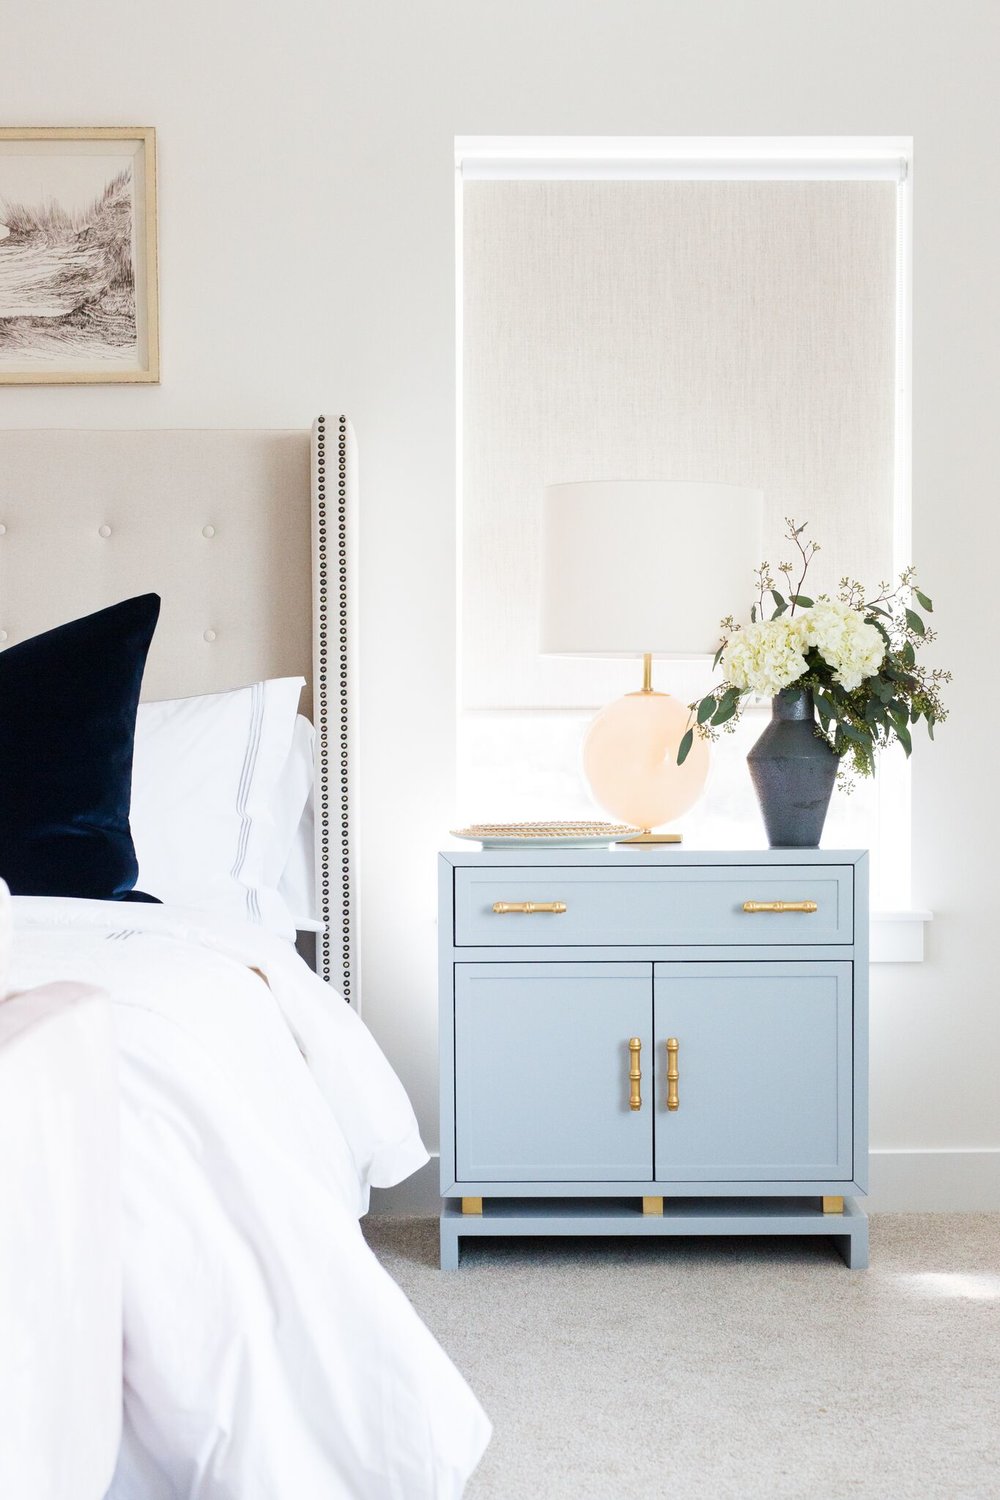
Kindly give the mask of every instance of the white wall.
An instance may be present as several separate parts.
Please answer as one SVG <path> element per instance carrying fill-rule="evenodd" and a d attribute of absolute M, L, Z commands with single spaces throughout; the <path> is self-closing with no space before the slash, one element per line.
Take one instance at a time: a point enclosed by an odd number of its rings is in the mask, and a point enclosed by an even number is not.
<path fill-rule="evenodd" d="M 43 0 L 4 16 L 4 123 L 151 123 L 159 127 L 163 384 L 158 388 L 2 389 L 0 426 L 303 425 L 320 409 L 348 409 L 358 426 L 363 467 L 364 1012 L 412 1091 L 429 1140 L 435 1140 L 434 852 L 449 822 L 453 771 L 454 535 L 452 138 L 456 134 L 913 134 L 916 154 L 915 557 L 937 602 L 947 660 L 957 668 L 952 720 L 930 752 L 918 751 L 915 778 L 915 902 L 935 910 L 927 963 L 875 971 L 873 1009 L 873 1146 L 928 1155 L 878 1158 L 885 1202 L 1000 1206 L 1000 1006 L 994 974 L 997 716 L 994 705 L 989 587 L 1000 540 L 1000 162 L 998 158 L 1000 17 L 994 0 L 766 0 L 421 0 L 292 0 L 265 9 L 223 0 L 94 0 L 86 7 Z"/>

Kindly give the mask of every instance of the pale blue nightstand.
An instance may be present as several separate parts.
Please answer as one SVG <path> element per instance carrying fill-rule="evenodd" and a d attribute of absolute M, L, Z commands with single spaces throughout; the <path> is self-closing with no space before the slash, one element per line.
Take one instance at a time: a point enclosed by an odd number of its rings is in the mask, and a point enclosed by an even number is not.
<path fill-rule="evenodd" d="M 465 1236 L 785 1234 L 831 1236 L 851 1268 L 867 1266 L 867 1217 L 848 1196 L 867 1191 L 868 856 L 865 852 L 816 850 L 700 852 L 660 848 L 602 850 L 511 849 L 440 855 L 441 1223 L 441 1267 L 454 1269 Z"/>

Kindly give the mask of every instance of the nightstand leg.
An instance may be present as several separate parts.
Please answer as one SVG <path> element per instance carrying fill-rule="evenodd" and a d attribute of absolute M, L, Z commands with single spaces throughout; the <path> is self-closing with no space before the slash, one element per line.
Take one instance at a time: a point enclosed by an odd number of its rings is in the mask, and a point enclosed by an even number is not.
<path fill-rule="evenodd" d="M 462 1209 L 462 1214 L 473 1215 L 482 1215 L 483 1211 L 483 1197 L 463 1197 L 461 1201 Z"/>
<path fill-rule="evenodd" d="M 844 1200 L 843 1196 L 822 1196 L 822 1209 L 824 1214 L 843 1214 L 844 1210 Z"/>
<path fill-rule="evenodd" d="M 459 1261 L 459 1239 L 455 1219 L 443 1215 L 440 1222 L 440 1267 L 442 1271 L 453 1271 L 458 1269 Z"/>
<path fill-rule="evenodd" d="M 642 1210 L 644 1215 L 662 1215 L 664 1210 L 664 1198 L 661 1196 L 643 1196 L 642 1201 Z"/>

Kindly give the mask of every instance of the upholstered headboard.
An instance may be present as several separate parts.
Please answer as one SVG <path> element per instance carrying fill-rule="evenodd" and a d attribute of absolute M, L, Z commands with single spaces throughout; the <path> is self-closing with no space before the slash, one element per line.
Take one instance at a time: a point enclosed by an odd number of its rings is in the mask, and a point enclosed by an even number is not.
<path fill-rule="evenodd" d="M 163 601 L 144 681 L 144 698 L 166 698 L 223 690 L 268 677 L 303 674 L 309 682 L 317 742 L 317 882 L 325 931 L 317 942 L 317 968 L 356 1003 L 353 801 L 354 522 L 356 456 L 352 430 L 345 417 L 320 417 L 310 430 L 0 431 L 0 648 L 133 594 L 155 590 Z"/>

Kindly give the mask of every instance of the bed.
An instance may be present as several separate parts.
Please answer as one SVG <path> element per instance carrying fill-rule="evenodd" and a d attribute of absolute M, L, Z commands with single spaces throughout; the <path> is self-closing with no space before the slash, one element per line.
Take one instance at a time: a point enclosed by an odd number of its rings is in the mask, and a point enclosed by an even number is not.
<path fill-rule="evenodd" d="M 26 1500 L 369 1500 L 459 1497 L 489 1437 L 489 1424 L 467 1386 L 366 1247 L 358 1225 L 371 1188 L 399 1181 L 427 1160 L 405 1092 L 357 1015 L 353 634 L 355 458 L 350 424 L 334 417 L 305 432 L 3 433 L 0 443 L 0 649 L 126 597 L 154 589 L 163 600 L 145 671 L 133 787 L 139 878 L 164 904 L 47 894 L 0 901 L 0 1143 L 3 1178 L 22 1211 L 1 1239 L 0 1492 Z M 275 749 L 259 819 L 252 803 L 267 755 L 269 716 L 285 725 L 286 759 Z M 315 767 L 311 825 L 284 788 Z M 156 828 L 157 792 L 171 784 L 177 813 Z M 254 750 L 240 760 L 231 804 L 223 792 L 241 736 Z M 313 968 L 292 946 L 307 926 L 316 934 Z M 226 839 L 237 841 L 238 859 L 213 868 Z M 294 710 L 303 679 L 313 730 Z"/>

